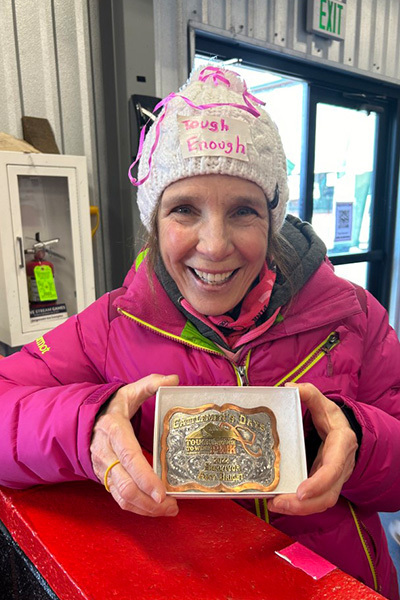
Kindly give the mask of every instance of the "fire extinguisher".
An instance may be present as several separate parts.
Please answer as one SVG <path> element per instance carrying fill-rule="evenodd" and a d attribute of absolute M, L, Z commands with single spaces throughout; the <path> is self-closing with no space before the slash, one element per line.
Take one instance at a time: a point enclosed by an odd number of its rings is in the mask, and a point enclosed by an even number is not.
<path fill-rule="evenodd" d="M 32 307 L 54 305 L 57 301 L 57 293 L 54 278 L 54 267 L 53 263 L 46 259 L 46 253 L 50 253 L 62 258 L 66 258 L 49 249 L 50 247 L 59 242 L 59 238 L 55 238 L 47 241 L 41 241 L 39 231 L 35 235 L 36 241 L 31 248 L 25 250 L 25 254 L 33 254 L 33 259 L 26 263 L 26 271 L 28 286 L 28 291 L 29 301 Z"/>

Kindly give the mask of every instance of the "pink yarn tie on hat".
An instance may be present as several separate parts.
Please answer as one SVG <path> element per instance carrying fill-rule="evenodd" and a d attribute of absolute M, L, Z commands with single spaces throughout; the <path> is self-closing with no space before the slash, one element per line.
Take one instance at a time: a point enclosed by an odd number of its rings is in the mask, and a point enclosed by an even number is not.
<path fill-rule="evenodd" d="M 199 75 L 199 81 L 205 81 L 209 78 L 212 77 L 214 84 L 218 85 L 219 81 L 225 83 L 230 88 L 230 83 L 228 79 L 224 77 L 221 70 L 217 67 L 212 66 L 208 66 L 201 71 Z M 206 71 L 210 71 L 211 72 L 206 74 Z"/>
<path fill-rule="evenodd" d="M 206 110 L 210 108 L 222 106 L 231 106 L 248 112 L 258 119 L 260 113 L 252 103 L 253 102 L 260 105 L 265 105 L 265 103 L 254 96 L 248 91 L 246 83 L 243 80 L 244 90 L 242 94 L 244 105 L 235 103 L 216 103 L 196 105 L 189 98 L 177 93 L 172 93 L 162 100 L 155 106 L 154 111 L 155 113 L 159 108 L 164 107 L 164 111 L 160 116 L 155 125 L 155 139 L 149 155 L 148 163 L 149 167 L 147 175 L 139 180 L 131 175 L 132 169 L 141 158 L 144 142 L 146 130 L 149 120 L 143 127 L 140 135 L 138 153 L 136 158 L 129 168 L 128 174 L 131 184 L 137 187 L 143 184 L 149 178 L 151 169 L 153 155 L 155 151 L 159 141 L 161 125 L 167 113 L 168 107 L 168 103 L 174 98 L 181 98 L 191 107 L 198 110 Z M 230 82 L 224 75 L 222 70 L 217 67 L 211 66 L 207 66 L 199 74 L 199 81 L 206 82 L 210 77 L 215 85 L 223 84 L 230 88 Z"/>

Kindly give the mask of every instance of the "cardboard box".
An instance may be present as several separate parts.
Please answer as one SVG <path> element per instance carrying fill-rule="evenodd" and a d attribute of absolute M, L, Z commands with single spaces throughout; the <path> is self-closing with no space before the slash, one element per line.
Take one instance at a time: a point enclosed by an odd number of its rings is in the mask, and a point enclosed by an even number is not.
<path fill-rule="evenodd" d="M 303 428 L 299 394 L 297 388 L 256 387 L 205 387 L 178 386 L 159 388 L 156 399 L 154 438 L 154 470 L 166 485 L 167 493 L 177 497 L 269 497 L 281 493 L 294 493 L 299 485 L 307 476 Z"/>

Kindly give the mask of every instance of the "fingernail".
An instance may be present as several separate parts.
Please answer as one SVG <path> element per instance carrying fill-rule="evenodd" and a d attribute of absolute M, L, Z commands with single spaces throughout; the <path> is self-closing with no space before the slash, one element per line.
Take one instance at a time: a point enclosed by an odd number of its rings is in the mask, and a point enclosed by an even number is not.
<path fill-rule="evenodd" d="M 172 517 L 177 515 L 179 511 L 178 507 L 174 506 L 172 506 L 168 508 L 165 514 L 167 515 L 165 516 L 170 516 Z"/>
<path fill-rule="evenodd" d="M 305 493 L 300 494 L 298 497 L 300 501 L 303 501 L 310 498 L 312 496 L 307 492 L 303 492 Z"/>
<path fill-rule="evenodd" d="M 157 503 L 160 504 L 161 502 L 161 497 L 160 493 L 156 490 L 154 490 L 151 494 L 152 499 Z"/>
<path fill-rule="evenodd" d="M 289 508 L 289 503 L 286 501 L 277 501 L 275 504 L 275 506 L 276 510 L 281 511 L 287 511 Z"/>

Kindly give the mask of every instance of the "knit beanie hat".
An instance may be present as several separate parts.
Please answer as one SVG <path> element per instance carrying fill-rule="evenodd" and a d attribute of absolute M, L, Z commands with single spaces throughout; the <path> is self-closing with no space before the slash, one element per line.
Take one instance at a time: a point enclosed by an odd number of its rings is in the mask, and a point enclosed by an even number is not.
<path fill-rule="evenodd" d="M 243 79 L 233 71 L 213 66 L 193 70 L 188 82 L 177 93 L 173 93 L 159 103 L 156 109 L 164 107 L 144 138 L 146 128 L 142 129 L 138 155 L 128 172 L 131 183 L 138 187 L 137 200 L 142 222 L 149 231 L 152 215 L 165 188 L 174 182 L 188 177 L 209 174 L 220 174 L 240 177 L 255 183 L 263 190 L 271 208 L 271 232 L 278 232 L 283 223 L 288 195 L 286 160 L 281 140 L 277 128 L 266 111 L 260 107 L 265 104 L 250 94 Z M 139 160 L 138 179 L 131 176 L 131 169 Z"/>

